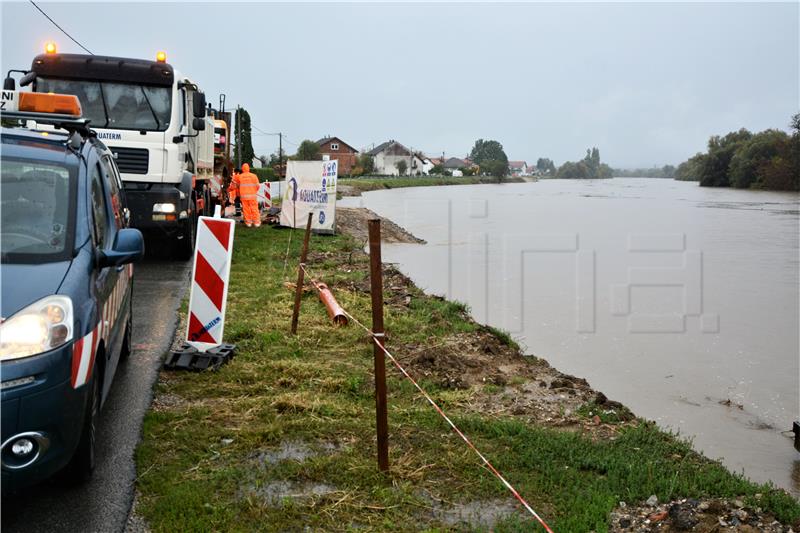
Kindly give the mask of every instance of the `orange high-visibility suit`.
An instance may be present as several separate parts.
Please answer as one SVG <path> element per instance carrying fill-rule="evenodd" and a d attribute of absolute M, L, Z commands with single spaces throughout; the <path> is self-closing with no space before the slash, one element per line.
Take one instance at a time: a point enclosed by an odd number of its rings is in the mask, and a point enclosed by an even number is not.
<path fill-rule="evenodd" d="M 250 172 L 250 166 L 246 163 L 242 165 L 242 172 L 239 176 L 239 193 L 241 200 L 243 215 L 243 220 L 248 227 L 255 226 L 257 227 L 261 225 L 260 213 L 257 198 L 257 193 L 259 186 L 259 181 L 256 175 Z"/>
<path fill-rule="evenodd" d="M 230 203 L 234 203 L 239 193 L 239 176 L 240 176 L 238 172 L 234 172 L 232 178 L 228 187 L 228 195 Z"/>

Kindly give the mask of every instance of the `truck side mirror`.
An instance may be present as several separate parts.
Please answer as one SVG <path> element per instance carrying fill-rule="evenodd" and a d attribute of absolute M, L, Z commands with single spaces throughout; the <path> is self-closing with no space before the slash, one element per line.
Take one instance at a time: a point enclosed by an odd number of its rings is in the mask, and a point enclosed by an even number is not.
<path fill-rule="evenodd" d="M 192 124 L 193 129 L 196 131 L 204 131 L 205 129 L 206 123 L 204 118 L 194 118 Z"/>
<path fill-rule="evenodd" d="M 193 113 L 194 117 L 199 118 L 204 118 L 206 115 L 206 101 L 204 93 L 200 92 L 195 92 L 193 96 Z"/>
<path fill-rule="evenodd" d="M 14 91 L 16 88 L 16 83 L 14 79 L 10 76 L 9 76 L 4 79 L 3 90 L 10 91 Z"/>

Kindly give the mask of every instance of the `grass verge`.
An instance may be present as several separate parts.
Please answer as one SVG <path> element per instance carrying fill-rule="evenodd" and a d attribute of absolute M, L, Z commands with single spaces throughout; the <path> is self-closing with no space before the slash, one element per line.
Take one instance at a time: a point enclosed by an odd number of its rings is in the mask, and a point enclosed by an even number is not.
<path fill-rule="evenodd" d="M 476 176 L 455 177 L 441 176 L 422 176 L 418 177 L 379 177 L 345 178 L 340 179 L 338 183 L 341 192 L 351 195 L 359 195 L 363 192 L 375 190 L 411 187 L 452 185 L 487 184 L 498 184 L 497 178 Z M 524 182 L 523 178 L 505 177 L 501 183 L 520 183 Z"/>
<path fill-rule="evenodd" d="M 388 367 L 391 474 L 385 477 L 376 471 L 371 344 L 358 327 L 334 328 L 313 291 L 303 296 L 298 337 L 289 334 L 293 293 L 284 283 L 295 276 L 302 234 L 298 230 L 292 239 L 284 278 L 284 260 L 290 231 L 266 227 L 256 230 L 236 229 L 225 339 L 238 345 L 238 356 L 217 373 L 161 373 L 152 410 L 145 417 L 142 441 L 137 450 L 139 510 L 154 531 L 249 531 L 324 530 L 451 530 L 538 531 L 506 491 L 408 383 Z M 735 497 L 754 502 L 786 524 L 800 518 L 800 505 L 783 491 L 750 482 L 694 452 L 689 444 L 645 421 L 629 422 L 610 438 L 594 438 L 591 434 L 529 423 L 513 415 L 487 415 L 471 407 L 478 388 L 454 389 L 408 368 L 494 464 L 557 532 L 608 531 L 609 514 L 619 501 L 640 502 L 655 493 L 662 502 L 674 498 Z M 405 346 L 425 347 L 435 354 L 441 339 L 488 332 L 470 320 L 464 305 L 426 296 L 413 286 L 397 288 L 390 274 L 385 282 L 387 343 L 402 360 Z M 313 236 L 309 266 L 333 289 L 341 305 L 368 324 L 367 259 L 352 238 Z M 495 516 L 490 524 L 480 520 L 485 516 Z M 495 393 L 498 385 L 485 386 Z"/>

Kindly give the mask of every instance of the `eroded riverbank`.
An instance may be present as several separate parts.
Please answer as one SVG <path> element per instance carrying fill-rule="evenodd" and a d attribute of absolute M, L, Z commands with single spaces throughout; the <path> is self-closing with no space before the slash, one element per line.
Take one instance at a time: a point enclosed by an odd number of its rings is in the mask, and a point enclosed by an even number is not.
<path fill-rule="evenodd" d="M 482 468 L 478 459 L 398 373 L 388 373 L 391 473 L 385 478 L 375 468 L 371 349 L 369 341 L 358 328 L 334 328 L 311 289 L 303 297 L 299 336 L 288 334 L 293 292 L 286 288 L 283 267 L 290 231 L 264 227 L 257 230 L 237 229 L 231 278 L 226 339 L 238 345 L 238 356 L 217 373 L 161 373 L 154 405 L 145 422 L 144 439 L 137 453 L 140 495 L 137 508 L 155 530 L 303 529 L 341 530 L 355 524 L 366 530 L 493 527 L 497 531 L 529 531 L 531 523 L 502 485 Z M 472 321 L 463 305 L 425 294 L 396 269 L 386 265 L 384 272 L 388 345 L 460 427 L 558 532 L 613 529 L 611 513 L 623 501 L 628 506 L 644 505 L 653 494 L 664 503 L 680 498 L 741 500 L 758 524 L 776 518 L 786 525 L 800 517 L 800 506 L 782 491 L 750 483 L 692 451 L 689 445 L 632 416 L 620 405 L 593 391 L 584 380 L 558 372 L 543 360 L 523 356 L 509 336 Z M 367 260 L 362 241 L 346 236 L 312 237 L 309 269 L 332 287 L 342 306 L 364 321 L 369 315 Z M 295 238 L 290 246 L 290 265 L 296 264 L 301 239 Z"/>
<path fill-rule="evenodd" d="M 794 491 L 798 455 L 784 433 L 798 413 L 798 195 L 780 193 L 699 189 L 695 184 L 660 180 L 623 179 L 598 182 L 547 180 L 534 184 L 413 189 L 371 192 L 354 200 L 391 219 L 429 242 L 427 246 L 388 245 L 383 254 L 427 291 L 468 303 L 478 321 L 510 330 L 529 352 L 542 356 L 566 372 L 588 378 L 592 384 L 644 416 L 694 439 L 697 448 L 760 481 L 770 480 Z"/>

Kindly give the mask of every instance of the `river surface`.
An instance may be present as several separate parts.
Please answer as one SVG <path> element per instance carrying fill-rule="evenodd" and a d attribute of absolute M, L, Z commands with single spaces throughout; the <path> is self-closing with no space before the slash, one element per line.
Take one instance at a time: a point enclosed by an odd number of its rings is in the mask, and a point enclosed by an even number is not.
<path fill-rule="evenodd" d="M 510 331 L 530 353 L 546 359 L 559 370 L 588 379 L 592 387 L 629 406 L 634 412 L 692 439 L 696 448 L 758 482 L 771 481 L 800 497 L 800 456 L 791 444 L 791 421 L 800 418 L 799 277 L 799 195 L 790 193 L 701 188 L 695 183 L 653 179 L 617 178 L 609 180 L 543 180 L 535 183 L 433 187 L 375 191 L 344 200 L 343 205 L 364 205 L 428 242 L 424 245 L 384 245 L 383 261 L 394 262 L 425 291 L 468 303 L 476 320 Z"/>

